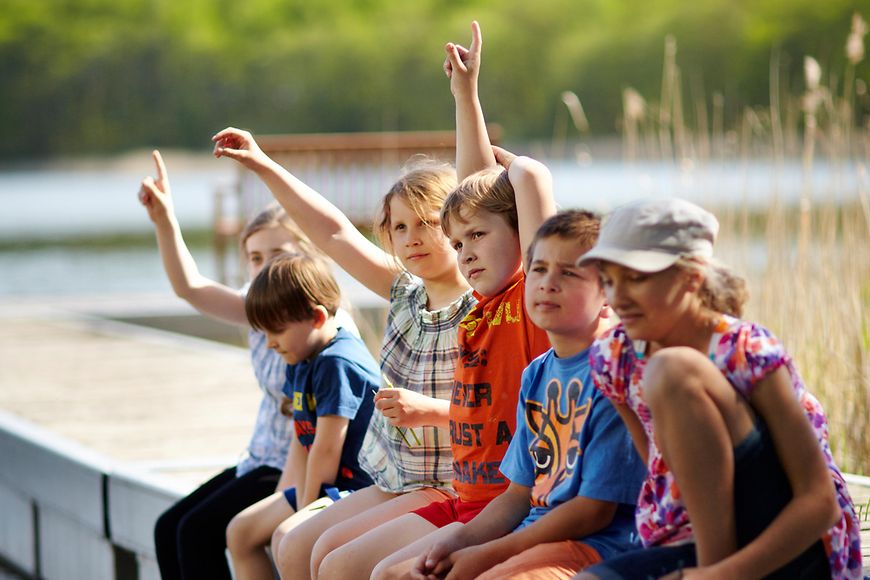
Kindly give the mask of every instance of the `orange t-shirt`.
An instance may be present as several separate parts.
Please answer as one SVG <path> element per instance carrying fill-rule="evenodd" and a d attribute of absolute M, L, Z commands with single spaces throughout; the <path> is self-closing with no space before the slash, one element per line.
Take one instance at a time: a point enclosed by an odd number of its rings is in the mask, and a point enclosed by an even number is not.
<path fill-rule="evenodd" d="M 523 371 L 530 362 L 550 347 L 546 333 L 531 323 L 526 311 L 524 301 L 525 275 L 520 270 L 503 292 L 491 297 L 475 296 L 479 302 L 459 325 L 460 359 L 456 367 L 449 411 L 449 424 L 454 472 L 452 485 L 462 501 L 482 501 L 494 498 L 507 488 L 508 482 L 499 469 L 516 427 L 516 409 Z"/>

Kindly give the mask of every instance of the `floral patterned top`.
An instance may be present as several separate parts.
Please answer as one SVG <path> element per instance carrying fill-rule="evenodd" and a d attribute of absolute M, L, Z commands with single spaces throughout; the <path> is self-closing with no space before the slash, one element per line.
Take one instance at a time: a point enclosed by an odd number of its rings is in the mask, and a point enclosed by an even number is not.
<path fill-rule="evenodd" d="M 755 385 L 767 375 L 782 366 L 788 370 L 796 397 L 800 400 L 819 442 L 835 486 L 842 513 L 841 518 L 822 538 L 829 560 L 832 578 L 862 578 L 859 522 L 845 482 L 832 457 L 828 441 L 827 419 L 818 400 L 807 391 L 791 359 L 779 341 L 765 328 L 724 315 L 718 322 L 711 340 L 708 355 L 735 389 L 748 400 Z M 643 341 L 632 342 L 621 324 L 606 333 L 593 344 L 590 354 L 591 374 L 596 387 L 615 403 L 628 405 L 640 419 L 649 442 L 648 455 L 648 475 L 641 488 L 636 510 L 636 525 L 644 546 L 678 545 L 694 541 L 687 512 L 672 475 L 654 441 L 650 411 L 642 398 L 642 383 L 646 345 Z"/>

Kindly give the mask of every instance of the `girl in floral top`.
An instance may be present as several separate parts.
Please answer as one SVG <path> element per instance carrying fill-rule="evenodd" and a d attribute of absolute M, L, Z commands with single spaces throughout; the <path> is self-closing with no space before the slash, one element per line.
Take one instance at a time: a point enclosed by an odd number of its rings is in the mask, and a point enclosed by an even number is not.
<path fill-rule="evenodd" d="M 643 548 L 586 570 L 589 578 L 655 578 L 678 570 L 680 576 L 699 578 L 860 578 L 862 571 L 858 518 L 841 474 L 834 463 L 828 443 L 827 421 L 820 404 L 806 389 L 789 355 L 767 329 L 738 319 L 746 298 L 745 283 L 711 259 L 718 224 L 712 215 L 687 201 L 668 199 L 636 202 L 618 209 L 603 228 L 597 246 L 581 259 L 581 264 L 598 263 L 607 298 L 623 322 L 593 344 L 590 356 L 591 373 L 597 387 L 616 405 L 650 471 L 638 497 L 636 522 Z"/>

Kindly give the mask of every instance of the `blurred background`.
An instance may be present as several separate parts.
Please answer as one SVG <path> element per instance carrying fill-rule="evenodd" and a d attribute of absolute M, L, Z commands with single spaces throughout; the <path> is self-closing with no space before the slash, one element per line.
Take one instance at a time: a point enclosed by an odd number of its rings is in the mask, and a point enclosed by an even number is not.
<path fill-rule="evenodd" d="M 870 1 L 732 0 L 617 2 L 610 0 L 470 0 L 465 2 L 376 0 L 52 0 L 4 0 L 0 5 L 0 123 L 6 137 L 0 141 L 0 297 L 148 292 L 169 293 L 147 217 L 135 198 L 140 178 L 153 173 L 149 150 L 164 149 L 181 225 L 204 274 L 217 277 L 233 257 L 215 250 L 216 200 L 223 199 L 221 212 L 237 212 L 243 180 L 230 161 L 210 158 L 210 136 L 229 124 L 261 134 L 452 130 L 453 101 L 441 68 L 445 41 L 470 42 L 470 20 L 480 20 L 485 38 L 480 94 L 488 121 L 500 124 L 505 146 L 543 159 L 553 169 L 559 204 L 604 210 L 641 195 L 681 195 L 714 209 L 723 222 L 720 256 L 749 278 L 753 296 L 748 314 L 782 336 L 837 425 L 831 440 L 844 469 L 870 474 L 870 314 L 870 208 L 866 164 L 870 154 L 870 65 L 864 55 Z M 373 194 L 354 203 L 360 225 L 371 219 L 379 196 L 400 171 L 399 164 L 379 171 Z"/>

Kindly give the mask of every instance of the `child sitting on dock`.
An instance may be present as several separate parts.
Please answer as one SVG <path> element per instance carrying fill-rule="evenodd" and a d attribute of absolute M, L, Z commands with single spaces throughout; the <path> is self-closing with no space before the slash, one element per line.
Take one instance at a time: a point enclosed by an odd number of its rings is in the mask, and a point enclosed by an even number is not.
<path fill-rule="evenodd" d="M 634 504 L 646 471 L 614 406 L 594 388 L 589 376 L 589 348 L 596 337 L 610 326 L 610 313 L 595 268 L 575 266 L 578 258 L 591 248 L 597 238 L 600 220 L 596 215 L 580 210 L 565 210 L 548 219 L 538 231 L 529 249 L 525 298 L 526 310 L 534 323 L 545 330 L 553 347 L 535 360 L 524 370 L 516 420 L 516 431 L 499 469 L 510 482 L 507 490 L 493 500 L 477 516 L 419 557 L 415 565 L 415 577 L 447 576 L 458 578 L 569 578 L 586 567 L 634 547 Z"/>
<path fill-rule="evenodd" d="M 418 556 L 461 524 L 469 521 L 509 485 L 498 469 L 513 435 L 522 372 L 531 361 L 551 347 L 544 331 L 533 325 L 524 306 L 524 253 L 541 223 L 555 212 L 550 173 L 544 165 L 526 157 L 517 157 L 490 144 L 477 94 L 480 38 L 480 28 L 474 23 L 472 48 L 452 72 L 451 87 L 456 100 L 458 174 L 465 179 L 449 196 L 441 212 L 441 225 L 456 250 L 460 270 L 474 290 L 479 302 L 459 326 L 460 357 L 455 371 L 449 411 L 450 438 L 453 455 L 453 487 L 459 497 L 432 503 L 378 527 L 327 555 L 320 567 L 320 578 L 343 578 L 355 576 L 391 577 L 409 573 Z"/>
<path fill-rule="evenodd" d="M 456 263 L 456 254 L 440 227 L 439 211 L 450 191 L 456 187 L 456 172 L 449 164 L 430 161 L 412 163 L 381 200 L 381 218 L 375 225 L 381 248 L 361 233 L 342 211 L 261 151 L 250 132 L 229 128 L 215 135 L 215 156 L 233 158 L 259 176 L 277 199 L 318 247 L 353 277 L 390 303 L 380 358 L 382 383 L 360 460 L 375 484 L 313 514 L 304 509 L 280 525 L 273 536 L 272 552 L 283 579 L 316 577 L 322 556 L 376 526 L 434 501 L 456 496 L 450 488 L 452 466 L 446 417 L 459 353 L 457 327 L 476 302 Z"/>
<path fill-rule="evenodd" d="M 378 366 L 362 341 L 346 330 L 338 328 L 334 317 L 340 300 L 340 290 L 323 260 L 300 255 L 275 257 L 254 280 L 246 298 L 246 313 L 252 327 L 265 332 L 268 346 L 280 354 L 288 364 L 285 393 L 292 401 L 296 436 L 292 441 L 283 476 L 290 485 L 242 511 L 227 526 L 227 540 L 237 580 L 266 577 L 273 571 L 265 550 L 277 525 L 302 507 L 313 503 L 323 495 L 336 502 L 342 493 L 371 485 L 371 479 L 359 464 L 358 457 L 374 406 L 373 395 L 380 382 Z"/>
<path fill-rule="evenodd" d="M 245 294 L 202 275 L 184 241 L 173 207 L 169 176 L 160 152 L 154 151 L 152 155 L 157 169 L 157 178 L 147 177 L 141 183 L 139 198 L 154 225 L 163 266 L 175 293 L 202 313 L 221 321 L 247 328 L 253 370 L 263 395 L 248 448 L 239 463 L 222 471 L 176 503 L 159 517 L 154 530 L 156 553 L 161 576 L 166 580 L 200 577 L 229 580 L 231 575 L 226 558 L 226 526 L 237 512 L 289 485 L 280 479 L 293 435 L 293 423 L 282 392 L 286 379 L 286 364 L 280 355 L 267 347 L 265 333 L 250 329 L 245 312 Z M 282 253 L 316 254 L 317 250 L 280 207 L 275 203 L 257 215 L 245 227 L 240 236 L 240 244 L 250 280 L 256 276 L 270 258 Z M 355 324 L 346 310 L 340 309 L 336 317 L 337 325 L 358 334 Z"/>
<path fill-rule="evenodd" d="M 582 578 L 656 578 L 674 572 L 673 577 L 736 578 L 862 578 L 859 523 L 844 479 L 832 459 L 824 410 L 806 388 L 788 352 L 766 328 L 739 319 L 746 297 L 745 282 L 713 259 L 713 245 L 719 228 L 715 217 L 698 206 L 680 199 L 651 199 L 632 203 L 616 210 L 605 224 L 596 245 L 579 263 L 597 265 L 608 300 L 622 321 L 594 343 L 590 356 L 592 377 L 597 388 L 617 406 L 649 470 L 637 502 L 636 525 L 646 549 L 632 551 L 588 569 Z"/>

